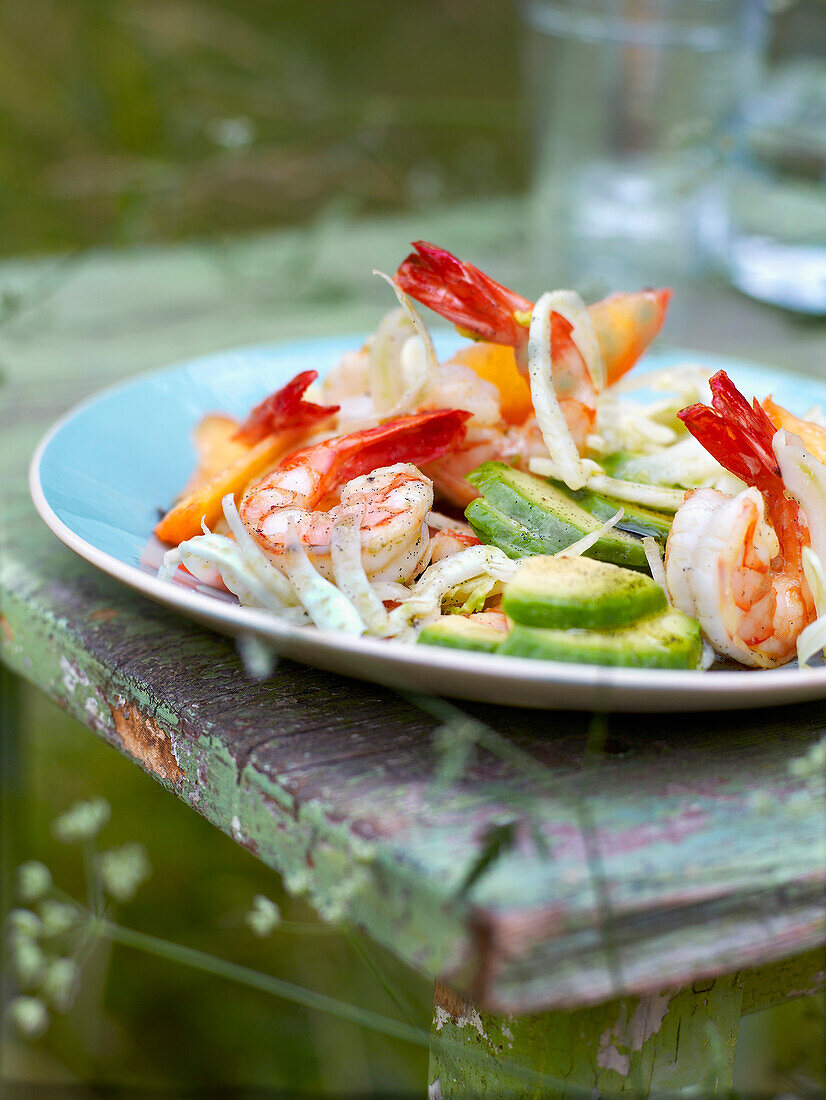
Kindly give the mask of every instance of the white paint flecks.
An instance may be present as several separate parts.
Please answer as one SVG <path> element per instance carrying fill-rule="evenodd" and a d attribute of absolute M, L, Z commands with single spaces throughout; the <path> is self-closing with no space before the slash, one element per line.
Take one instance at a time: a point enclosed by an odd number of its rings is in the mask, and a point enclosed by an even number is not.
<path fill-rule="evenodd" d="M 59 663 L 62 673 L 62 682 L 68 695 L 72 697 L 78 686 L 88 687 L 90 683 L 89 679 L 79 666 L 64 656 L 62 656 Z"/>
<path fill-rule="evenodd" d="M 647 1040 L 659 1031 L 668 1010 L 674 992 L 666 992 L 641 998 L 632 1016 L 628 1030 L 630 1047 L 632 1051 L 640 1051 Z"/>
<path fill-rule="evenodd" d="M 625 1032 L 627 1023 L 625 1005 L 623 1004 L 620 1010 L 620 1014 L 615 1025 L 606 1029 L 600 1037 L 597 1053 L 597 1065 L 602 1068 L 613 1070 L 622 1076 L 628 1077 L 630 1073 L 630 1055 L 621 1053 L 616 1043 Z"/>
<path fill-rule="evenodd" d="M 492 1042 L 485 1032 L 481 1017 L 477 1009 L 469 1005 L 465 1005 L 465 1010 L 454 1016 L 439 1005 L 435 1005 L 435 1031 L 440 1032 L 445 1023 L 450 1022 L 461 1029 L 470 1026 L 476 1030 L 482 1039 L 489 1043 Z"/>
<path fill-rule="evenodd" d="M 641 1051 L 646 1042 L 659 1031 L 666 1015 L 674 991 L 669 991 L 640 998 L 629 1022 L 625 1002 L 621 1006 L 616 1023 L 604 1031 L 600 1037 L 597 1054 L 597 1063 L 600 1067 L 613 1070 L 626 1078 L 630 1073 L 632 1053 Z"/>

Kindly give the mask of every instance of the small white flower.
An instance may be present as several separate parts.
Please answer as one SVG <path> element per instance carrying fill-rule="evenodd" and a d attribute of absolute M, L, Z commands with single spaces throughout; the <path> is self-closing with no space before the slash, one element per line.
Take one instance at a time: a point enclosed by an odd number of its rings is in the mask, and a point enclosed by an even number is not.
<path fill-rule="evenodd" d="M 33 988 L 38 984 L 41 978 L 46 958 L 40 947 L 33 940 L 18 938 L 12 941 L 10 953 L 13 968 L 19 984 L 24 989 Z"/>
<path fill-rule="evenodd" d="M 131 900 L 138 888 L 151 874 L 151 868 L 145 848 L 139 843 L 130 843 L 116 849 L 112 849 L 101 853 L 98 859 L 98 868 L 105 891 L 118 902 L 125 902 Z"/>
<path fill-rule="evenodd" d="M 48 1013 L 44 1004 L 36 998 L 28 996 L 19 996 L 10 1002 L 7 1009 L 8 1017 L 21 1034 L 30 1039 L 36 1038 L 43 1034 L 48 1027 L 49 1019 Z"/>
<path fill-rule="evenodd" d="M 52 899 L 45 899 L 39 907 L 43 935 L 49 937 L 61 935 L 76 924 L 78 917 L 76 910 L 72 905 Z"/>
<path fill-rule="evenodd" d="M 92 800 L 78 802 L 52 822 L 52 834 L 59 840 L 66 843 L 83 841 L 93 839 L 110 818 L 111 810 L 108 802 L 101 797 Z"/>
<path fill-rule="evenodd" d="M 279 907 L 271 899 L 259 894 L 253 898 L 253 907 L 245 916 L 245 922 L 255 935 L 262 938 L 270 935 L 280 923 L 281 917 Z"/>
<path fill-rule="evenodd" d="M 11 939 L 36 939 L 42 932 L 41 920 L 34 912 L 23 908 L 19 908 L 10 911 L 7 918 L 9 933 Z"/>
<path fill-rule="evenodd" d="M 20 865 L 17 869 L 17 894 L 23 902 L 31 902 L 40 899 L 51 889 L 52 879 L 50 871 L 43 863 L 35 861 L 29 861 Z"/>
<path fill-rule="evenodd" d="M 78 974 L 78 966 L 73 959 L 66 957 L 60 957 L 51 960 L 45 968 L 40 989 L 43 996 L 59 1011 L 63 1012 L 68 1011 L 73 998 Z"/>

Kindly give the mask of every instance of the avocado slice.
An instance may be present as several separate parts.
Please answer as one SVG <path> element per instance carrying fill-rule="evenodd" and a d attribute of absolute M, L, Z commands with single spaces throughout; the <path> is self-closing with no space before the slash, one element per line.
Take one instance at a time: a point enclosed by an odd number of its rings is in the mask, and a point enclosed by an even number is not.
<path fill-rule="evenodd" d="M 670 609 L 662 614 L 621 628 L 604 631 L 544 629 L 515 624 L 507 638 L 496 648 L 499 654 L 578 663 L 649 668 L 668 668 L 691 669 L 698 667 L 702 651 L 700 628 L 697 622 L 676 610 Z"/>
<path fill-rule="evenodd" d="M 635 503 L 631 503 L 600 494 L 588 489 L 582 489 L 572 494 L 574 498 L 590 515 L 603 522 L 611 518 L 622 506 L 624 513 L 622 519 L 616 524 L 616 528 L 640 537 L 649 536 L 664 544 L 668 536 L 674 516 Z"/>
<path fill-rule="evenodd" d="M 466 476 L 467 480 L 481 492 L 486 502 L 500 513 L 521 527 L 540 544 L 541 549 L 527 552 L 552 554 L 564 549 L 601 526 L 600 522 L 581 507 L 568 493 L 553 482 L 517 470 L 501 462 L 486 462 Z M 614 563 L 647 570 L 647 562 L 642 542 L 631 534 L 613 529 L 606 533 L 586 552 L 587 556 Z M 473 501 L 464 514 L 474 527 Z M 477 530 L 480 538 L 487 538 Z"/>
<path fill-rule="evenodd" d="M 503 610 L 520 625 L 548 628 L 618 628 L 666 610 L 667 602 L 663 590 L 650 578 L 636 572 L 603 562 L 582 557 L 533 557 L 525 560 L 505 587 L 503 598 Z"/>
<path fill-rule="evenodd" d="M 532 533 L 496 508 L 481 496 L 466 507 L 465 516 L 475 534 L 484 542 L 500 548 L 513 560 L 530 555 L 541 555 L 548 552 L 546 544 Z"/>
<path fill-rule="evenodd" d="M 437 620 L 423 628 L 418 636 L 417 644 L 436 645 L 485 652 L 494 652 L 506 636 L 503 631 L 489 625 L 461 615 L 449 615 Z"/>

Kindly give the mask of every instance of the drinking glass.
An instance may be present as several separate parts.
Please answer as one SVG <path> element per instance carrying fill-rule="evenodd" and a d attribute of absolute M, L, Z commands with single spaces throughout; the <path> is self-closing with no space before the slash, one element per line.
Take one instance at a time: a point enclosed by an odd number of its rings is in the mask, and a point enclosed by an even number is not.
<path fill-rule="evenodd" d="M 784 62 L 771 72 L 760 91 L 746 107 L 738 139 L 720 188 L 719 254 L 732 283 L 750 296 L 800 312 L 826 315 L 826 58 L 826 52 L 819 58 L 802 57 Z M 826 47 L 826 10 L 824 6 L 824 43 Z"/>
<path fill-rule="evenodd" d="M 765 20 L 759 0 L 526 0 L 522 7 L 525 28 L 527 92 L 534 118 L 534 234 L 537 275 L 593 292 L 673 280 L 697 270 L 701 260 L 698 229 L 704 191 L 742 98 L 755 87 Z"/>

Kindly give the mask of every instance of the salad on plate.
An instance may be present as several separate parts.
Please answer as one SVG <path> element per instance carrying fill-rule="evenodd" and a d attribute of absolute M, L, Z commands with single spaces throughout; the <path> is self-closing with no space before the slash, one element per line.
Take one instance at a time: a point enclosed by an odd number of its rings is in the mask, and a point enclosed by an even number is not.
<path fill-rule="evenodd" d="M 656 668 L 709 668 L 716 656 L 761 669 L 809 660 L 826 642 L 826 423 L 816 409 L 799 418 L 768 397 L 747 401 L 723 370 L 712 376 L 697 363 L 634 374 L 633 368 L 662 327 L 671 294 L 667 288 L 615 294 L 589 306 L 571 290 L 550 291 L 532 303 L 444 250 L 420 240 L 389 282 L 399 302 L 363 346 L 348 352 L 322 382 L 315 371 L 304 371 L 256 405 L 242 422 L 220 412 L 205 416 L 195 428 L 196 470 L 154 531 L 168 549 L 159 576 L 188 580 L 295 623 L 348 634 L 561 661 Z M 450 320 L 468 343 L 441 363 L 416 302 Z"/>

